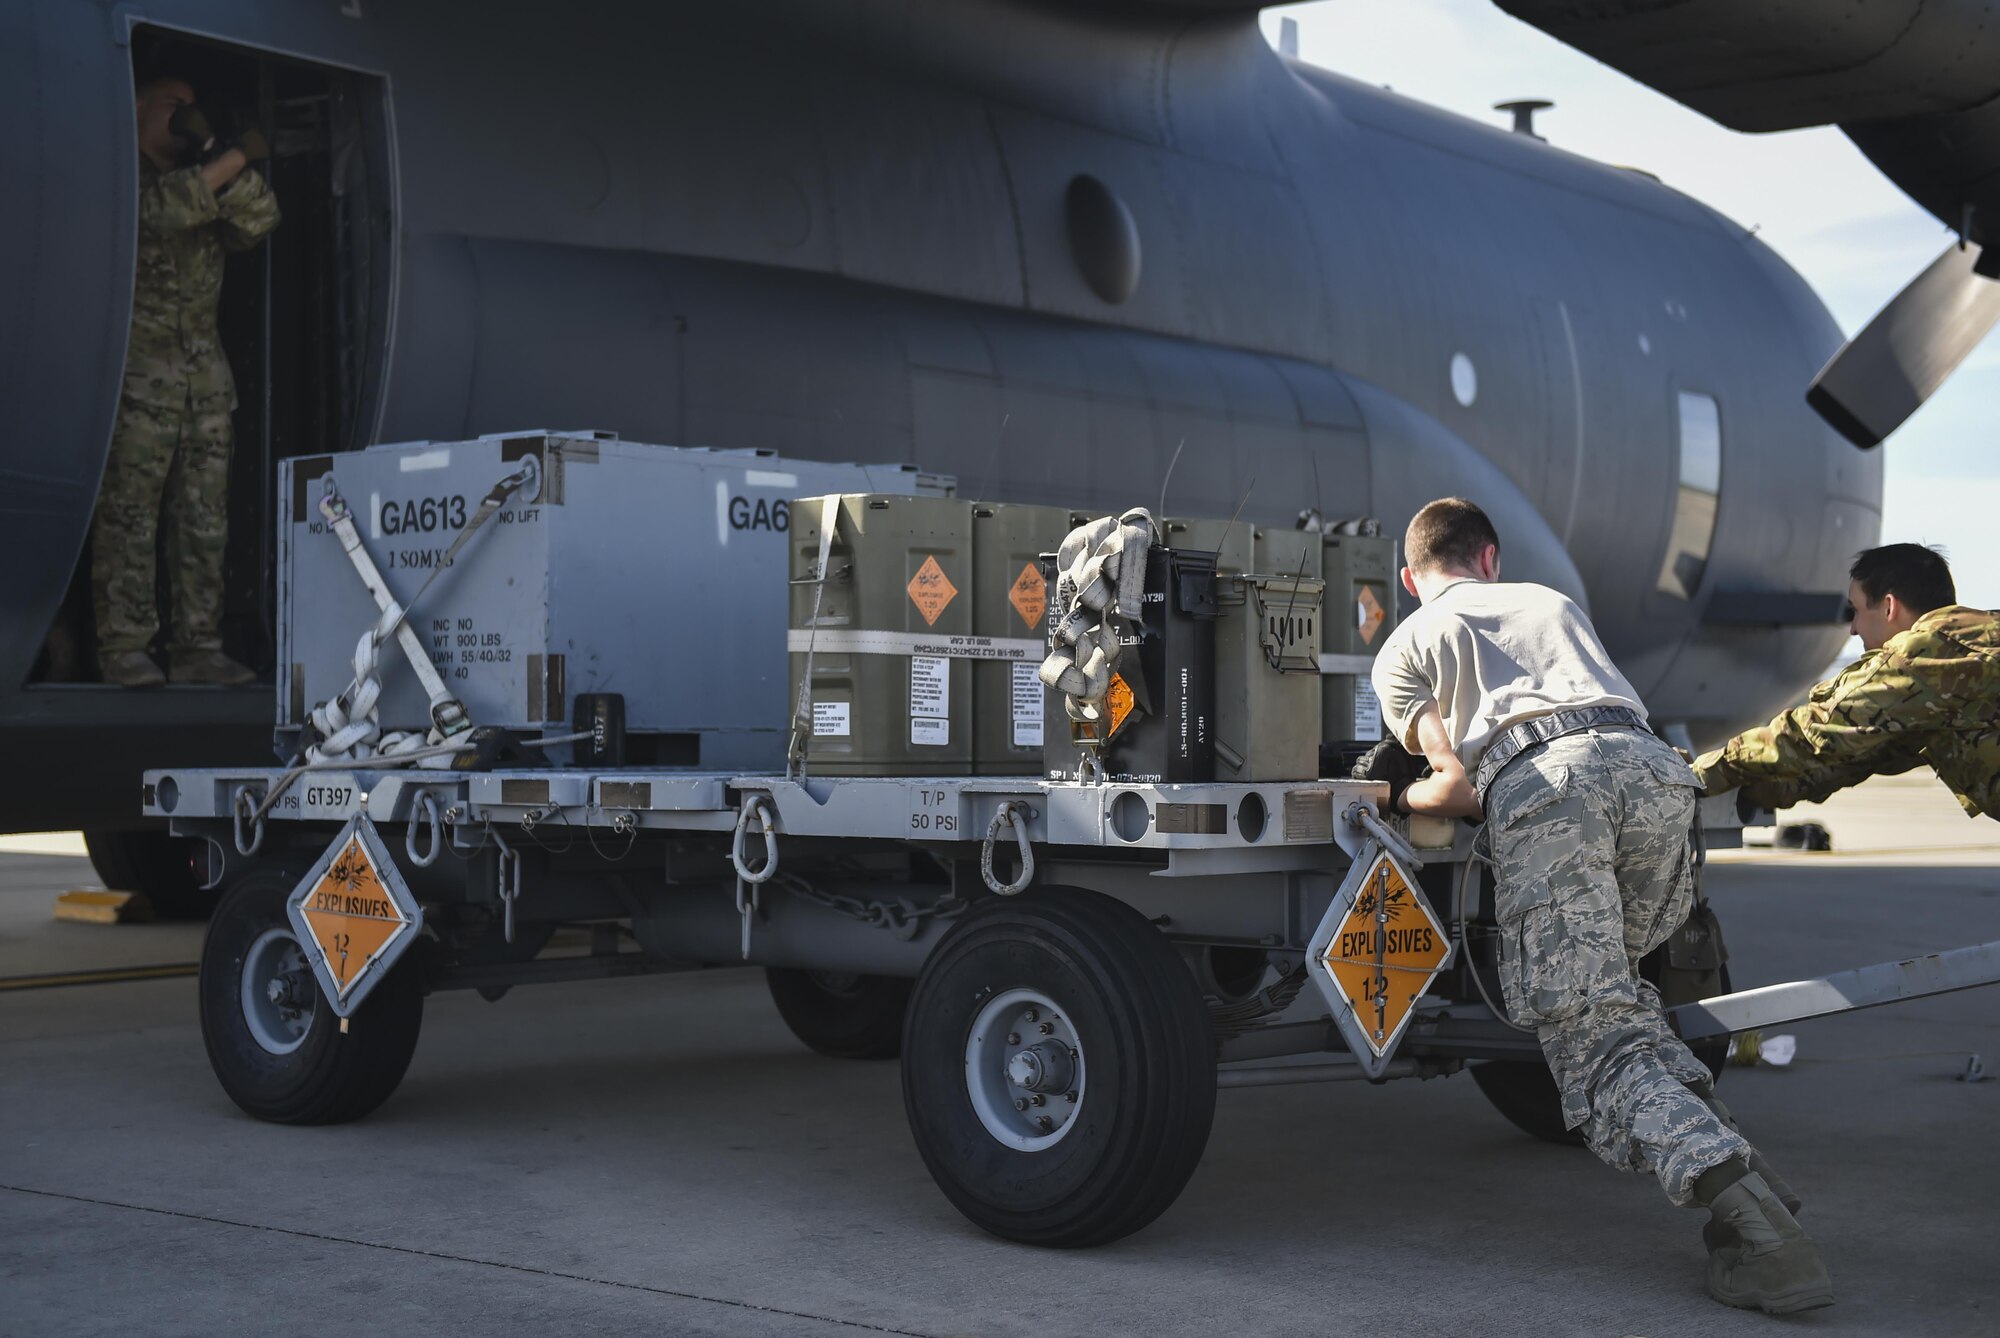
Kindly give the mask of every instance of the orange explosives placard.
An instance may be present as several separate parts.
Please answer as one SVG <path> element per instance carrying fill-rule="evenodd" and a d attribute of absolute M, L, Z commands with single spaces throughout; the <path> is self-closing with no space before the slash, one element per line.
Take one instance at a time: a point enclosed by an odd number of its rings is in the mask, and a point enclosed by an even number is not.
<path fill-rule="evenodd" d="M 938 618 L 958 592 L 938 563 L 935 555 L 926 557 L 906 588 L 910 598 L 926 621 L 926 626 L 934 626 Z"/>
<path fill-rule="evenodd" d="M 1106 740 L 1115 735 L 1134 709 L 1135 697 L 1131 688 L 1122 676 L 1114 674 L 1106 695 L 1107 727 L 1105 734 Z"/>
<path fill-rule="evenodd" d="M 1382 852 L 1370 867 L 1345 916 L 1319 954 L 1319 960 L 1352 1010 L 1360 1037 L 1379 1058 L 1392 1046 L 1415 1003 L 1450 954 L 1450 943 L 1441 925 L 1395 861 Z"/>
<path fill-rule="evenodd" d="M 1386 610 L 1371 586 L 1363 585 L 1356 601 L 1357 629 L 1364 643 L 1370 645 L 1386 618 Z"/>
<path fill-rule="evenodd" d="M 1031 563 L 1026 565 L 1010 588 L 1009 601 L 1031 631 L 1040 627 L 1046 611 L 1047 601 L 1046 581 L 1035 565 Z"/>
<path fill-rule="evenodd" d="M 299 907 L 313 940 L 324 955 L 326 968 L 341 996 L 345 997 L 370 960 L 413 924 L 388 889 L 358 834 L 354 832 Z"/>

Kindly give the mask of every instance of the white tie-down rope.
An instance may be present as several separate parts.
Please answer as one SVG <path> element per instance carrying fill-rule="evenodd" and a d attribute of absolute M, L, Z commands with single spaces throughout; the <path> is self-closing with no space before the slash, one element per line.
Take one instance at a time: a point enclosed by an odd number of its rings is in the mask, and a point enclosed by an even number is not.
<path fill-rule="evenodd" d="M 320 740 L 304 750 L 308 764 L 394 757 L 435 749 L 471 725 L 462 705 L 453 698 L 407 625 L 410 613 L 484 524 L 525 486 L 540 477 L 536 458 L 528 455 L 515 470 L 494 485 L 412 599 L 402 604 L 394 600 L 360 537 L 354 518 L 330 476 L 319 508 L 381 610 L 377 621 L 361 634 L 352 657 L 353 677 L 348 687 L 331 700 L 314 707 L 309 717 Z M 382 691 L 379 669 L 380 648 L 393 637 L 399 642 L 430 700 L 433 723 L 428 731 L 382 731 L 376 711 Z M 414 759 L 415 765 L 429 769 L 449 769 L 455 761 L 451 750 Z"/>
<path fill-rule="evenodd" d="M 382 687 L 379 675 L 379 652 L 384 636 L 379 626 L 372 626 L 358 639 L 353 658 L 354 677 L 348 689 L 337 697 L 314 708 L 309 715 L 321 742 L 308 747 L 305 755 L 310 762 L 355 761 L 372 757 L 390 757 L 437 745 L 443 741 L 440 731 L 394 731 L 384 734 L 376 713 Z M 454 757 L 447 753 L 420 760 L 415 765 L 431 769 L 449 769 Z"/>
<path fill-rule="evenodd" d="M 1042 683 L 1064 694 L 1071 720 L 1100 721 L 1127 630 L 1142 621 L 1146 557 L 1158 531 L 1153 516 L 1141 507 L 1117 517 L 1103 517 L 1071 530 L 1058 549 L 1056 601 L 1062 616 L 1054 631 L 1056 647 L 1039 668 Z"/>

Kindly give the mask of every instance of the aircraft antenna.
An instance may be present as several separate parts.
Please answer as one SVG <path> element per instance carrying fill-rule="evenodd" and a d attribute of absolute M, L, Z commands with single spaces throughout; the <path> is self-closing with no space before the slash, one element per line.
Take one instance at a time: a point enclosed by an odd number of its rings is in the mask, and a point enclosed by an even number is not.
<path fill-rule="evenodd" d="M 1228 539 L 1231 531 L 1244 506 L 1255 487 L 1257 477 L 1253 476 L 1223 532 L 1222 539 L 1218 546 L 1218 552 L 1226 551 Z"/>
<path fill-rule="evenodd" d="M 1162 518 L 1166 515 L 1165 507 L 1168 485 L 1182 451 L 1185 445 L 1185 437 L 1181 437 L 1163 477 L 1160 493 L 1158 508 L 1155 513 L 1156 517 Z"/>

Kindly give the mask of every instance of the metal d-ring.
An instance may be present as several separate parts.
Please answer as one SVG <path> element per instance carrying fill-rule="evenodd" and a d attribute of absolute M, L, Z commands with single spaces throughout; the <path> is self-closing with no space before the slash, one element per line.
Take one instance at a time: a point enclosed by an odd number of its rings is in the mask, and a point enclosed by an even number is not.
<path fill-rule="evenodd" d="M 428 868 L 436 861 L 442 849 L 445 839 L 441 814 L 434 793 L 426 789 L 418 792 L 406 834 L 406 852 L 412 864 L 420 868 Z M 417 840 L 420 829 L 427 826 L 430 833 L 428 849 L 420 855 Z"/>
<path fill-rule="evenodd" d="M 260 849 L 265 833 L 265 820 L 258 810 L 258 798 L 254 791 L 246 787 L 236 791 L 232 804 L 232 831 L 234 844 L 239 854 L 247 858 L 254 855 Z"/>
<path fill-rule="evenodd" d="M 990 890 L 1000 895 L 1013 895 L 1025 890 L 1034 877 L 1035 865 L 1028 830 L 1029 809 L 1017 801 L 1010 800 L 1000 803 L 989 826 L 981 850 L 980 867 L 983 881 Z M 1003 826 L 1012 826 L 1021 862 L 1020 872 L 1014 880 L 1004 884 L 1000 882 L 994 866 L 995 847 Z"/>
<path fill-rule="evenodd" d="M 779 861 L 775 827 L 776 816 L 768 794 L 754 793 L 745 799 L 734 828 L 731 850 L 731 861 L 740 880 L 753 886 L 767 881 L 777 872 Z M 754 872 L 749 865 L 745 846 L 753 816 L 760 822 L 765 843 L 765 860 Z"/>

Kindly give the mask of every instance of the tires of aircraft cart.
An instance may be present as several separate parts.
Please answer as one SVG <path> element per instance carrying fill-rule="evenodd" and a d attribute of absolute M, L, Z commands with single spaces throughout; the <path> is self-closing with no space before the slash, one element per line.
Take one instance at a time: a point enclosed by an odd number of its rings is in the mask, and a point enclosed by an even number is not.
<path fill-rule="evenodd" d="M 270 1122 L 305 1125 L 342 1123 L 365 1117 L 391 1095 L 408 1069 L 421 1030 L 423 985 L 413 954 L 407 954 L 367 996 L 343 1032 L 309 968 L 287 918 L 286 901 L 298 878 L 277 869 L 252 870 L 225 892 L 211 921 L 199 964 L 200 1023 L 212 1068 L 228 1096 L 248 1114 Z"/>
<path fill-rule="evenodd" d="M 1207 1011 L 1189 968 L 1165 937 L 1137 911 L 1104 895 L 1079 889 L 1049 888 L 981 903 L 968 912 L 932 952 L 910 996 L 902 1075 L 907 1118 L 920 1153 L 943 1194 L 972 1223 L 1002 1238 L 1037 1246 L 1082 1247 L 1107 1243 L 1139 1230 L 1165 1211 L 1184 1188 L 1205 1149 L 1215 1111 L 1216 1064 Z"/>
<path fill-rule="evenodd" d="M 780 1016 L 795 1036 L 809 1048 L 831 1058 L 865 1060 L 896 1058 L 902 1049 L 905 1010 L 914 984 L 909 979 L 852 973 L 766 968 L 767 983 Z"/>
<path fill-rule="evenodd" d="M 216 893 L 202 890 L 189 862 L 194 842 L 162 831 L 101 830 L 87 830 L 82 835 L 92 866 L 108 890 L 141 893 L 157 918 L 169 920 L 198 920 L 209 916 L 216 903 Z"/>
<path fill-rule="evenodd" d="M 1470 1071 L 1481 1092 L 1504 1117 L 1531 1136 L 1557 1144 L 1584 1146 L 1582 1132 L 1566 1128 L 1560 1110 L 1560 1096 L 1548 1067 L 1544 1063 L 1521 1061 L 1488 1061 L 1471 1065 Z M 1690 988 L 1679 975 L 1659 976 L 1659 961 L 1665 951 L 1661 948 L 1641 963 L 1641 973 L 1661 986 L 1666 1008 L 1731 991 L 1727 963 L 1718 968 L 1719 983 L 1709 988 Z M 1690 1045 L 1690 1049 L 1719 1082 L 1728 1051 L 1727 1038 Z"/>

